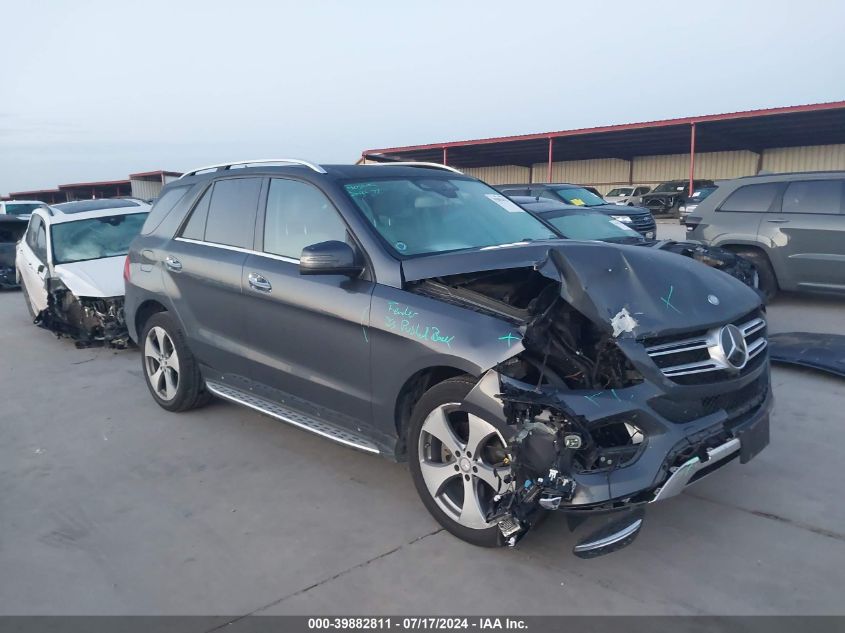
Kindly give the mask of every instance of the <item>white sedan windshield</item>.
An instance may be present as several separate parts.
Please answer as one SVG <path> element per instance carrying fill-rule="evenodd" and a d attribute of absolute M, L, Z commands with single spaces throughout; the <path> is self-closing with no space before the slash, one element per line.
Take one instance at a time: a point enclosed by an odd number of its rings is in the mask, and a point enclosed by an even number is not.
<path fill-rule="evenodd" d="M 147 216 L 146 212 L 141 213 L 127 214 L 72 221 L 56 224 L 51 227 L 53 258 L 54 264 L 60 264 L 126 255 L 131 241 L 138 234 Z"/>

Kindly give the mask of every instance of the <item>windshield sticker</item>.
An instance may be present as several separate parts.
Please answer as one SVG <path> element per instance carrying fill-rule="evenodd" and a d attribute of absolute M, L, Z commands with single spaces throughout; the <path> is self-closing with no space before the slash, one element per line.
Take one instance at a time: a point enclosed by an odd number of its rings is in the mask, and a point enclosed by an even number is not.
<path fill-rule="evenodd" d="M 514 213 L 524 213 L 524 210 L 505 196 L 501 194 L 485 194 L 487 198 L 500 206 L 509 212 Z"/>
<path fill-rule="evenodd" d="M 388 301 L 386 308 L 388 313 L 385 317 L 385 326 L 390 329 L 399 331 L 408 336 L 423 340 L 428 340 L 434 343 L 441 343 L 451 348 L 451 343 L 455 337 L 443 335 L 437 326 L 423 325 L 411 319 L 420 315 L 408 306 L 394 301 Z"/>
<path fill-rule="evenodd" d="M 692 195 L 693 198 L 695 198 L 699 197 L 701 192 L 699 191 L 695 191 Z"/>
<path fill-rule="evenodd" d="M 379 186 L 373 183 L 357 183 L 353 184 L 348 184 L 344 186 L 351 196 L 363 196 L 371 194 L 378 194 L 382 192 Z"/>
<path fill-rule="evenodd" d="M 578 206 L 585 206 L 585 205 L 584 201 L 579 198 L 572 198 L 574 199 L 570 200 L 570 204 Z"/>

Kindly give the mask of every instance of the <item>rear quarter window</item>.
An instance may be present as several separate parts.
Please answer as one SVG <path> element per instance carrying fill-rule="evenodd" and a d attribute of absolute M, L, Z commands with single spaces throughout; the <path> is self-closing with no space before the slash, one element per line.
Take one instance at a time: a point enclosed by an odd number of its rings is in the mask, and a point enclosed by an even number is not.
<path fill-rule="evenodd" d="M 189 185 L 172 188 L 165 192 L 156 202 L 149 213 L 141 231 L 141 235 L 147 235 L 153 232 L 182 199 L 190 188 Z"/>
<path fill-rule="evenodd" d="M 780 183 L 762 183 L 742 186 L 731 193 L 718 209 L 721 212 L 764 212 L 768 211 L 777 195 L 780 188 Z"/>
<path fill-rule="evenodd" d="M 843 200 L 843 187 L 845 180 L 811 180 L 809 181 L 797 181 L 789 184 L 783 195 L 782 208 L 782 213 L 823 214 L 842 214 Z"/>

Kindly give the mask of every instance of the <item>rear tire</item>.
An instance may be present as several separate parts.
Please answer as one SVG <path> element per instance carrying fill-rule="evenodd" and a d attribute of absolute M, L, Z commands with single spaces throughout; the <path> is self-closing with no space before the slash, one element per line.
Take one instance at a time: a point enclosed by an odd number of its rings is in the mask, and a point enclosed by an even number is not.
<path fill-rule="evenodd" d="M 757 270 L 758 276 L 758 288 L 767 301 L 774 297 L 779 289 L 776 276 L 769 260 L 766 255 L 754 249 L 736 249 L 735 253 L 747 259 L 753 263 Z"/>
<path fill-rule="evenodd" d="M 508 474 L 509 469 L 497 460 L 505 444 L 501 431 L 488 421 L 463 411 L 460 405 L 475 385 L 475 381 L 468 377 L 455 377 L 437 384 L 424 394 L 414 408 L 408 430 L 408 457 L 413 482 L 424 505 L 441 526 L 457 537 L 474 545 L 486 547 L 501 547 L 505 542 L 497 525 L 486 522 L 486 516 L 499 483 L 497 479 Z"/>
<path fill-rule="evenodd" d="M 198 364 L 187 344 L 185 335 L 180 325 L 167 311 L 153 314 L 143 326 L 139 344 L 144 378 L 152 396 L 161 407 L 172 412 L 182 412 L 202 406 L 210 400 L 210 395 L 205 389 L 205 384 L 200 373 Z"/>

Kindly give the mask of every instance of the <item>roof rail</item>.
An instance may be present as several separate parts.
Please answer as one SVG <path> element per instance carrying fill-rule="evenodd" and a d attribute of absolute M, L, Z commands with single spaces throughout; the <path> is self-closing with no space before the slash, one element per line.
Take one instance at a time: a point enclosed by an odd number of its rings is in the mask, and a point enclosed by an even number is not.
<path fill-rule="evenodd" d="M 382 166 L 403 166 L 418 167 L 450 171 L 464 176 L 463 172 L 444 164 L 428 162 L 408 161 L 398 161 L 392 162 L 368 163 L 371 165 Z"/>
<path fill-rule="evenodd" d="M 227 170 L 234 166 L 241 165 L 276 163 L 284 163 L 304 166 L 318 173 L 324 174 L 327 173 L 321 166 L 312 162 L 300 159 L 290 158 L 281 158 L 277 159 L 258 159 L 230 162 L 210 165 L 194 169 L 182 174 L 179 179 L 194 175 L 200 172 L 213 169 L 218 170 Z"/>

